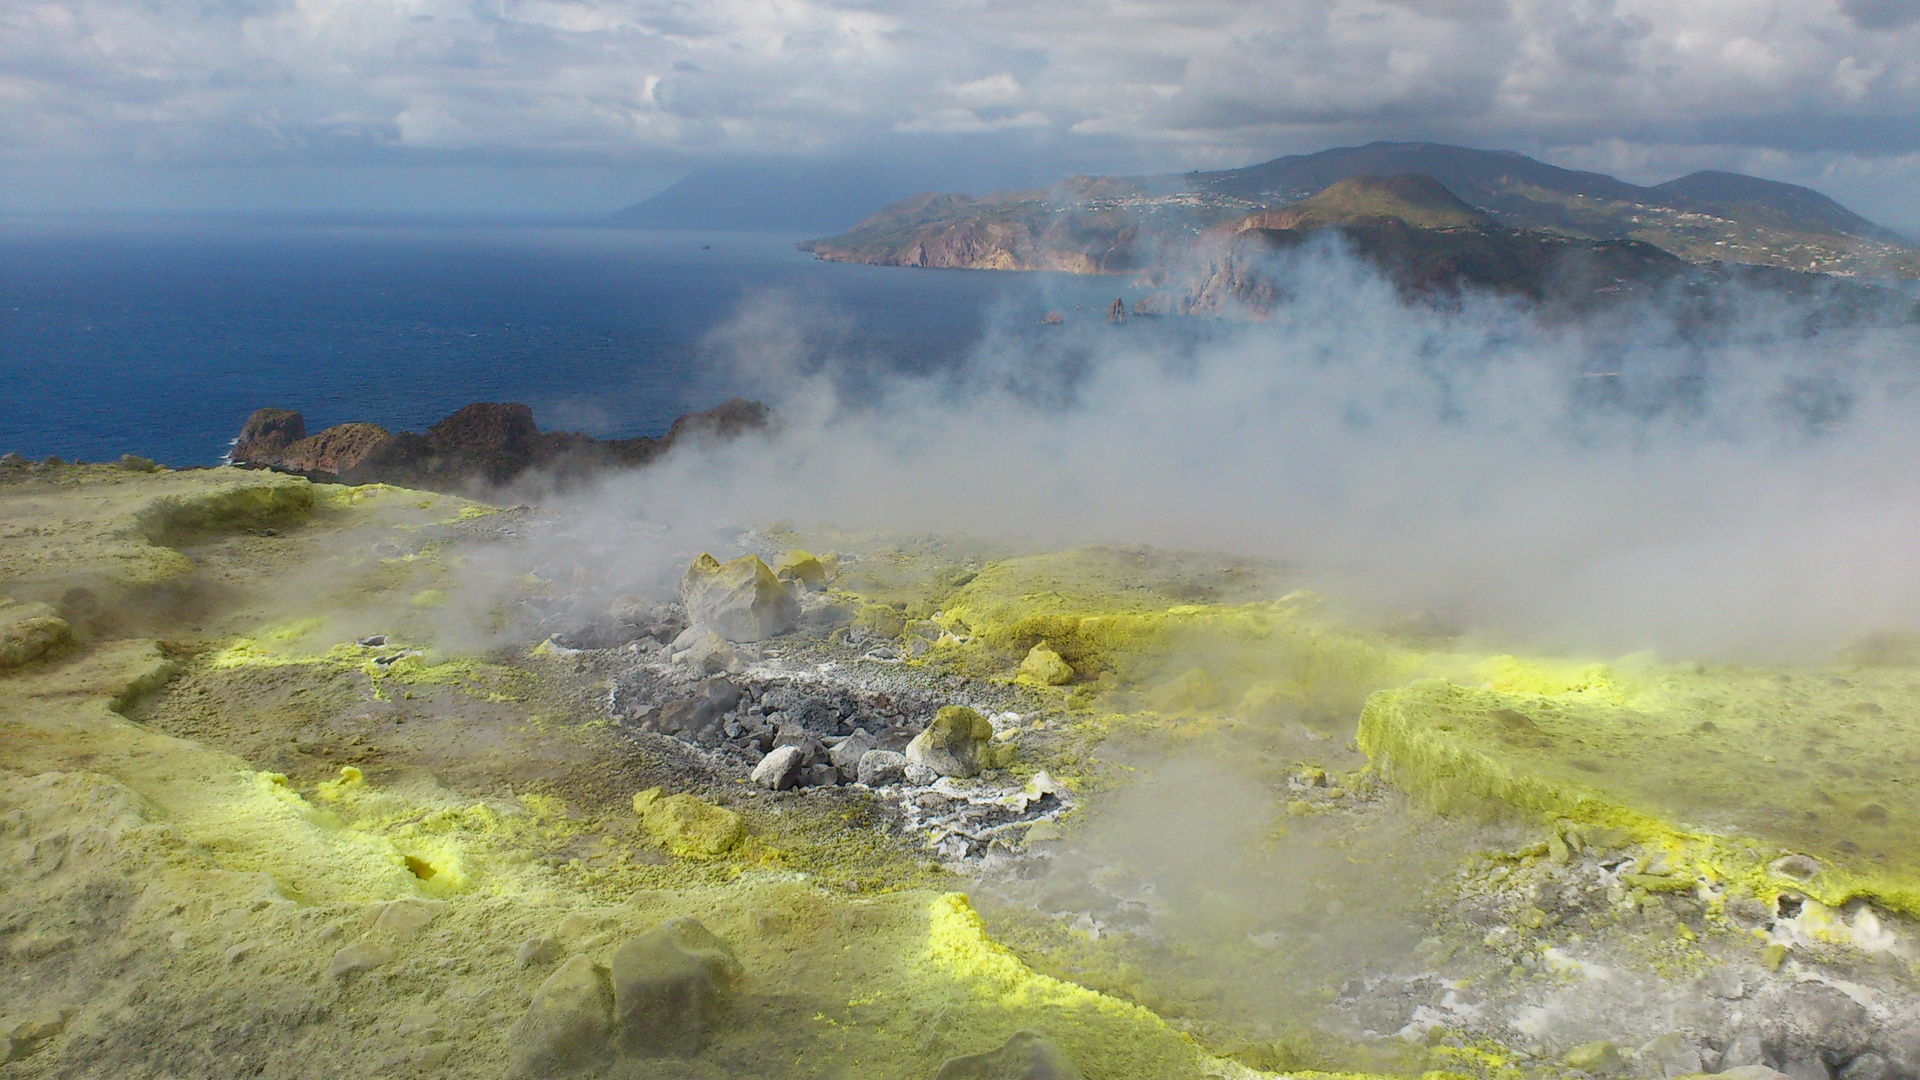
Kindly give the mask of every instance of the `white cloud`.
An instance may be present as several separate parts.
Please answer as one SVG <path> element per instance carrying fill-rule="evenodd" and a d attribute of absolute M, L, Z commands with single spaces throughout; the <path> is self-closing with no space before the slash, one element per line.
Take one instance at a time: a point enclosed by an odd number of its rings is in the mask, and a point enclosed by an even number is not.
<path fill-rule="evenodd" d="M 519 161 L 682 162 L 699 158 L 839 154 L 891 136 L 1053 139 L 1085 134 L 1167 167 L 1245 163 L 1266 154 L 1373 138 L 1436 138 L 1525 149 L 1693 144 L 1872 154 L 1917 151 L 1911 128 L 1884 121 L 1920 111 L 1920 28 L 1891 0 L 1835 6 L 1776 0 L 1675 4 L 1662 0 L 1131 0 L 1127 3 L 893 0 L 304 0 L 73 0 L 58 4 L 0 0 L 0 162 L 34 166 L 94 162 L 171 164 L 325 162 L 455 150 Z M 1884 118 L 1865 135 L 1832 117 Z"/>

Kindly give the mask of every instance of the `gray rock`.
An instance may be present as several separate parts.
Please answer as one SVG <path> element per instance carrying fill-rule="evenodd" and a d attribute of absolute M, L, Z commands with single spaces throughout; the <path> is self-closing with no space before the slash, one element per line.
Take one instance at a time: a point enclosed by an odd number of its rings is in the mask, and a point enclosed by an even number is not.
<path fill-rule="evenodd" d="M 516 965 L 522 969 L 549 964 L 559 959 L 562 954 L 561 945 L 550 937 L 537 936 L 522 943 L 516 954 Z"/>
<path fill-rule="evenodd" d="M 824 787 L 837 785 L 840 780 L 840 773 L 833 765 L 824 762 L 808 765 L 802 772 L 798 785 L 805 787 Z"/>
<path fill-rule="evenodd" d="M 803 754 L 802 763 L 808 766 L 828 761 L 828 751 L 818 738 L 799 725 L 790 723 L 779 725 L 774 740 L 774 747 L 792 746 L 800 749 Z"/>
<path fill-rule="evenodd" d="M 793 787 L 800 781 L 804 767 L 804 752 L 796 746 L 778 746 L 763 757 L 751 772 L 750 779 L 755 783 L 774 791 L 786 790 Z"/>
<path fill-rule="evenodd" d="M 1920 1020 L 1911 1020 L 1890 1027 L 1881 1033 L 1877 1041 L 1879 1050 L 1887 1057 L 1894 1068 L 1900 1075 L 1909 1077 L 1920 1076 Z"/>
<path fill-rule="evenodd" d="M 786 585 L 780 582 L 760 559 L 750 554 L 723 564 L 704 554 L 689 567 L 680 584 L 679 595 L 691 624 L 706 627 L 731 642 L 757 642 L 791 629 L 798 615 L 798 604 Z"/>
<path fill-rule="evenodd" d="M 1710 996 L 1725 1000 L 1737 1000 L 1745 994 L 1745 988 L 1741 975 L 1730 966 L 1723 965 L 1710 970 L 1699 982 L 1700 989 Z"/>
<path fill-rule="evenodd" d="M 860 783 L 871 787 L 903 782 L 906 778 L 908 763 L 906 756 L 899 752 L 883 750 L 871 750 L 864 754 L 857 763 L 856 779 Z"/>
<path fill-rule="evenodd" d="M 1740 1068 L 1761 1066 L 1764 1055 L 1762 1041 L 1758 1032 L 1748 1029 L 1737 1033 L 1730 1041 L 1721 1058 L 1720 1065 L 1721 1072 L 1728 1072 Z"/>
<path fill-rule="evenodd" d="M 1719 1075 L 1730 1080 L 1789 1080 L 1785 1075 L 1761 1064 L 1749 1064 L 1723 1070 Z"/>
<path fill-rule="evenodd" d="M 537 1077 L 587 1064 L 605 1053 L 612 1019 L 613 996 L 606 971 L 583 955 L 574 955 L 553 972 L 536 991 L 526 1013 L 509 1029 L 510 1076 Z"/>
<path fill-rule="evenodd" d="M 1667 1079 L 1702 1072 L 1702 1060 L 1698 1049 L 1692 1040 L 1681 1032 L 1670 1032 L 1652 1040 L 1640 1048 L 1637 1055 L 1643 1072 Z"/>
<path fill-rule="evenodd" d="M 1779 1069 L 1800 1080 L 1802 1072 L 1811 1080 L 1825 1080 L 1826 1058 L 1845 1061 L 1867 1049 L 1871 1038 L 1870 1018 L 1865 1008 L 1844 993 L 1829 986 L 1807 983 L 1792 986 L 1780 1006 L 1788 1022 Z"/>
<path fill-rule="evenodd" d="M 996 1049 L 984 1053 L 954 1058 L 943 1063 L 934 1080 L 1080 1080 L 1080 1072 L 1045 1036 L 1033 1031 L 1019 1031 Z"/>
<path fill-rule="evenodd" d="M 616 1040 L 622 1051 L 642 1055 L 687 1054 L 697 1052 L 740 976 L 741 967 L 729 948 L 695 919 L 677 917 L 618 947 L 610 961 Z"/>
<path fill-rule="evenodd" d="M 363 939 L 352 943 L 337 951 L 329 966 L 329 975 L 336 978 L 345 978 L 355 973 L 372 969 L 390 961 L 394 955 L 394 949 L 384 944 Z"/>
<path fill-rule="evenodd" d="M 1837 1074 L 1837 1080 L 1894 1080 L 1897 1074 L 1892 1063 L 1887 1057 L 1875 1052 L 1869 1051 L 1852 1058 Z"/>
<path fill-rule="evenodd" d="M 849 781 L 857 779 L 859 762 L 869 752 L 877 748 L 877 743 L 873 736 L 865 730 L 858 729 L 833 747 L 829 753 L 829 761 Z"/>

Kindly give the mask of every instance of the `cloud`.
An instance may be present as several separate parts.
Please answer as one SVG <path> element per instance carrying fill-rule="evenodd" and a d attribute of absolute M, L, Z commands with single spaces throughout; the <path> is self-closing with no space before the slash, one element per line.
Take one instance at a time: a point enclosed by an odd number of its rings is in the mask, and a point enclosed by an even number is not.
<path fill-rule="evenodd" d="M 1169 164 L 1238 162 L 1274 146 L 1431 129 L 1495 144 L 1525 132 L 1548 144 L 1630 138 L 1650 124 L 1707 126 L 1734 116 L 1911 115 L 1920 104 L 1920 4 L 1912 0 L 1846 0 L 1838 10 L 1817 4 L 1675 5 L 1646 0 L 1323 0 L 949 5 L 922 0 L 715 0 L 695 6 L 666 0 L 512 0 L 482 5 L 440 0 L 258 0 L 221 4 L 134 0 L 25 1 L 0 10 L 0 153 L 10 160 L 278 161 L 455 148 L 522 158 L 610 161 L 845 152 L 892 133 L 1111 132 L 1165 152 Z"/>

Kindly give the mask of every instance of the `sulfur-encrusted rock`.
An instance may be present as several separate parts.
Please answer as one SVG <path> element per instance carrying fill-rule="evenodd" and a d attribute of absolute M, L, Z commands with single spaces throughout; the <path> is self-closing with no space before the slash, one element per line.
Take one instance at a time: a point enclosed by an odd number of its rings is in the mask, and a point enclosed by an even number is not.
<path fill-rule="evenodd" d="M 825 589 L 829 575 L 828 567 L 821 559 L 802 549 L 789 552 L 779 560 L 773 568 L 774 575 L 781 580 L 796 582 L 808 590 L 817 592 Z"/>
<path fill-rule="evenodd" d="M 71 628 L 50 606 L 40 603 L 17 604 L 6 598 L 0 598 L 0 670 L 25 664 L 57 650 L 72 640 Z"/>
<path fill-rule="evenodd" d="M 791 629 L 799 611 L 795 598 L 760 559 L 750 554 L 723 564 L 705 553 L 691 564 L 680 582 L 679 595 L 691 623 L 733 642 L 757 642 Z"/>
<path fill-rule="evenodd" d="M 613 996 L 607 971 L 583 955 L 573 955 L 538 987 L 525 1014 L 513 1025 L 508 1034 L 511 1076 L 538 1077 L 586 1065 L 606 1053 L 613 1009 Z"/>
<path fill-rule="evenodd" d="M 692 918 L 675 918 L 618 947 L 610 962 L 616 1044 L 625 1052 L 642 1055 L 691 1054 L 698 1050 L 742 973 L 739 963 L 725 943 Z"/>
<path fill-rule="evenodd" d="M 723 854 L 737 845 L 745 837 L 745 825 L 733 811 L 703 801 L 692 795 L 683 793 L 663 797 L 658 787 L 635 794 L 633 806 L 648 834 L 677 856 L 707 859 Z"/>
<path fill-rule="evenodd" d="M 1599 1041 L 1576 1046 L 1565 1055 L 1564 1063 L 1570 1068 L 1596 1075 L 1608 1075 L 1619 1071 L 1625 1064 L 1623 1057 L 1611 1042 Z"/>
<path fill-rule="evenodd" d="M 346 978 L 356 973 L 372 969 L 390 961 L 395 954 L 392 948 L 382 943 L 363 939 L 349 944 L 338 951 L 329 964 L 329 974 L 336 978 Z"/>
<path fill-rule="evenodd" d="M 1017 675 L 1050 686 L 1063 685 L 1072 679 L 1073 671 L 1063 658 L 1043 641 L 1032 647 L 1018 668 Z"/>
<path fill-rule="evenodd" d="M 926 767 L 943 776 L 968 777 L 977 775 L 987 763 L 989 744 L 993 731 L 990 723 L 975 710 L 962 706 L 947 706 L 940 709 L 931 723 L 908 744 L 905 754 L 909 763 Z"/>
<path fill-rule="evenodd" d="M 1027 1030 L 1017 1032 L 995 1049 L 984 1053 L 954 1058 L 943 1063 L 934 1080 L 1080 1080 L 1080 1073 L 1058 1048 L 1040 1033 Z"/>

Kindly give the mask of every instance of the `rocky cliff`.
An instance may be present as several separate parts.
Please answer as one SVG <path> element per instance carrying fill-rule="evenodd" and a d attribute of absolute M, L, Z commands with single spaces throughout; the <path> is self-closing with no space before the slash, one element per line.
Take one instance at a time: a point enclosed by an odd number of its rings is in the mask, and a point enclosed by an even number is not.
<path fill-rule="evenodd" d="M 421 433 L 389 432 L 377 425 L 358 422 L 332 426 L 309 437 L 300 413 L 275 407 L 256 410 L 246 421 L 230 456 L 235 465 L 274 469 L 320 480 L 353 483 L 383 482 L 440 491 L 461 491 L 502 486 L 524 478 L 546 485 L 567 486 L 607 469 L 645 465 L 677 442 L 690 439 L 729 439 L 766 425 L 769 411 L 761 403 L 735 398 L 712 409 L 679 417 L 662 437 L 604 440 L 572 432 L 540 432 L 527 405 L 515 403 L 476 403 L 460 409 Z"/>

